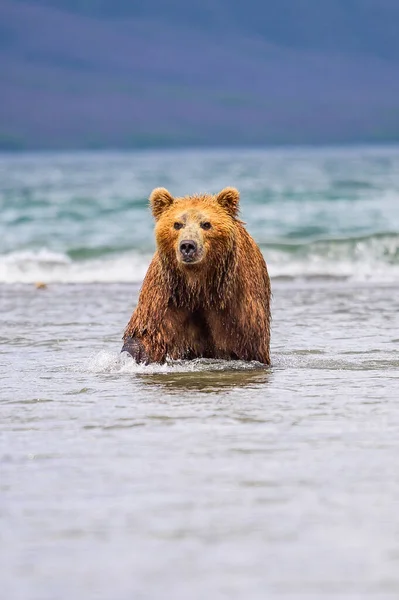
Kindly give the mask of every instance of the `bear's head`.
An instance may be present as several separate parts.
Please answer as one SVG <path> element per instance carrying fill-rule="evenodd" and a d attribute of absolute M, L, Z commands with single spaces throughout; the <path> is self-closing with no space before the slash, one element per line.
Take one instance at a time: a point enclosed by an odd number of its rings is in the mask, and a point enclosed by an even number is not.
<path fill-rule="evenodd" d="M 239 200 L 239 194 L 237 190 L 229 187 L 224 189 L 217 195 L 202 195 L 187 197 L 175 198 L 164 188 L 155 188 L 150 197 L 150 202 L 153 214 L 156 221 L 155 233 L 158 250 L 162 258 L 166 259 L 169 265 L 177 264 L 179 268 L 188 271 L 202 267 L 207 264 L 218 265 L 234 249 Z"/>

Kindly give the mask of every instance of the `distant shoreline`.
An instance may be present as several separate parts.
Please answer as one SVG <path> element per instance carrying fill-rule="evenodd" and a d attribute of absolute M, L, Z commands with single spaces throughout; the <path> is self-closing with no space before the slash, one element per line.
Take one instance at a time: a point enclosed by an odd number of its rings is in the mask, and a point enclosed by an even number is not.
<path fill-rule="evenodd" d="M 47 146 L 28 146 L 14 147 L 0 144 L 0 155 L 31 154 L 38 154 L 55 153 L 59 154 L 82 153 L 129 153 L 150 152 L 211 151 L 240 151 L 244 150 L 251 151 L 295 150 L 304 149 L 350 149 L 370 147 L 374 149 L 379 148 L 394 148 L 399 145 L 399 137 L 391 140 L 361 140 L 310 142 L 281 142 L 258 144 L 241 143 L 229 144 L 194 143 L 188 144 L 142 145 L 134 145 L 130 146 L 107 144 L 95 147 L 88 145 L 65 146 L 61 145 Z"/>

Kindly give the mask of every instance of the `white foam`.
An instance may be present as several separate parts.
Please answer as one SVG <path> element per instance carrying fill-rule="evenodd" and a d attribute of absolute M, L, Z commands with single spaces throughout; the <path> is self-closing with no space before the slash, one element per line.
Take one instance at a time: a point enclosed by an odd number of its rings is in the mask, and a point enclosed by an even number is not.
<path fill-rule="evenodd" d="M 111 352 L 106 350 L 102 350 L 90 358 L 87 365 L 87 370 L 92 373 L 107 374 L 169 373 L 209 371 L 225 371 L 252 370 L 262 368 L 264 366 L 257 362 L 231 361 L 208 359 L 183 360 L 177 361 L 168 360 L 164 365 L 156 364 L 146 365 L 136 363 L 128 353 Z"/>
<path fill-rule="evenodd" d="M 266 248 L 264 252 L 271 277 L 300 278 L 347 278 L 352 281 L 399 282 L 399 265 L 396 258 L 399 253 L 399 237 L 395 235 L 382 237 L 371 238 L 357 241 L 351 240 L 316 242 L 304 245 L 293 252 L 286 248 Z M 71 259 L 65 254 L 44 249 L 38 250 L 30 250 L 15 252 L 0 256 L 0 283 L 34 283 L 40 281 L 47 283 L 119 283 L 128 282 L 141 283 L 144 277 L 151 259 L 150 255 L 141 254 L 134 251 L 104 256 L 94 259 L 76 261 Z"/>
<path fill-rule="evenodd" d="M 126 253 L 115 256 L 82 261 L 72 261 L 66 254 L 54 252 L 44 249 L 37 251 L 28 251 L 16 252 L 0 256 L 0 282 L 7 283 L 33 283 L 39 281 L 47 283 L 80 283 L 113 282 L 141 282 L 147 270 L 151 257 L 134 253 Z"/>
<path fill-rule="evenodd" d="M 369 281 L 385 283 L 399 281 L 399 265 L 392 265 L 374 259 L 369 261 L 352 261 L 348 259 L 335 260 L 317 256 L 311 256 L 300 259 L 293 259 L 289 260 L 285 257 L 277 261 L 273 260 L 274 257 L 268 254 L 268 268 L 271 278 L 309 279 L 314 278 L 344 278 L 356 282 L 365 282 Z"/>

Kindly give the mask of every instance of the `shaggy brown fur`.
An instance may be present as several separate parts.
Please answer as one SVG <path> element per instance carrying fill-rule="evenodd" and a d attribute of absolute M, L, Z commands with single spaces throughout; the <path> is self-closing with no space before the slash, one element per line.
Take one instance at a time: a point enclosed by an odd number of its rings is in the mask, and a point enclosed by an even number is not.
<path fill-rule="evenodd" d="M 128 351 L 139 363 L 164 362 L 166 358 L 183 359 L 205 358 L 255 360 L 270 365 L 269 347 L 270 339 L 270 282 L 265 262 L 259 249 L 238 218 L 239 193 L 233 188 L 226 188 L 216 196 L 204 195 L 174 199 L 166 189 L 158 188 L 151 193 L 150 202 L 156 222 L 155 230 L 157 249 L 144 280 L 137 306 L 125 330 L 123 350 Z M 187 239 L 194 244 L 195 252 L 187 258 L 181 251 Z"/>

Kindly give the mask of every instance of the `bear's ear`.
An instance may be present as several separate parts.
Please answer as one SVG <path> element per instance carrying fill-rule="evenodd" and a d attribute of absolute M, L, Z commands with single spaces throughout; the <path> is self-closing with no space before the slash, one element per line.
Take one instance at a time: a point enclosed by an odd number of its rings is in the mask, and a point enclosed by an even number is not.
<path fill-rule="evenodd" d="M 216 200 L 231 216 L 235 217 L 238 215 L 239 207 L 239 198 L 240 198 L 238 190 L 232 187 L 226 187 L 216 196 Z"/>
<path fill-rule="evenodd" d="M 153 215 L 156 221 L 162 214 L 162 213 L 173 204 L 174 200 L 173 196 L 169 192 L 166 188 L 159 187 L 153 190 L 151 194 L 149 199 Z"/>

